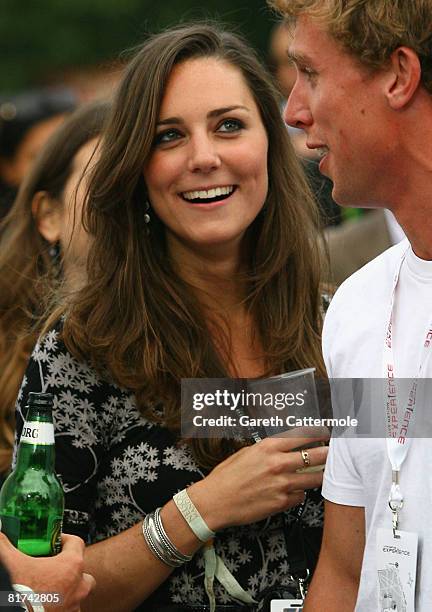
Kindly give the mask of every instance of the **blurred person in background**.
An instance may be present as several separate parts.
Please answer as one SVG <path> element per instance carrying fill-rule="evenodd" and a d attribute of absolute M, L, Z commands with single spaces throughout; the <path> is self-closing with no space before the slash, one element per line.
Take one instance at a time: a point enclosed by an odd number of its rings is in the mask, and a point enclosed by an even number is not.
<path fill-rule="evenodd" d="M 306 147 L 306 135 L 303 129 L 287 126 L 288 131 L 295 150 L 301 161 L 310 185 L 320 207 L 322 215 L 323 226 L 336 225 L 340 223 L 340 209 L 331 197 L 332 185 L 330 180 L 319 172 L 316 152 Z M 281 113 L 282 113 L 296 78 L 296 68 L 288 54 L 288 47 L 293 30 L 283 21 L 275 24 L 271 33 L 268 54 L 268 65 L 282 96 L 281 103 Z"/>
<path fill-rule="evenodd" d="M 296 79 L 296 68 L 287 52 L 291 33 L 290 27 L 283 21 L 275 24 L 271 32 L 270 36 L 268 52 L 268 64 L 282 96 L 281 105 L 282 112 Z M 316 151 L 312 151 L 306 147 L 306 135 L 303 130 L 295 127 L 287 126 L 291 139 L 297 154 L 302 158 L 316 160 Z"/>
<path fill-rule="evenodd" d="M 9 213 L 0 226 L 0 473 L 4 476 L 9 469 L 14 438 L 14 404 L 30 353 L 37 339 L 40 320 L 50 298 L 51 290 L 64 280 L 70 290 L 78 283 L 84 264 L 87 247 L 87 239 L 81 224 L 81 206 L 84 188 L 84 183 L 81 178 L 92 157 L 108 111 L 108 103 L 96 102 L 81 107 L 67 119 L 62 124 L 46 143 L 20 187 L 17 197 Z"/>
<path fill-rule="evenodd" d="M 358 270 L 391 246 L 396 244 L 405 238 L 405 234 L 395 218 L 392 212 L 386 209 L 365 211 L 364 215 L 358 219 L 348 219 L 336 227 L 330 227 L 325 230 L 325 237 L 328 245 L 329 265 L 329 275 L 328 280 L 337 286 Z"/>
<path fill-rule="evenodd" d="M 116 89 L 121 78 L 124 67 L 124 62 L 120 59 L 108 61 L 94 65 L 69 67 L 67 68 L 63 67 L 59 73 L 54 73 L 52 79 L 60 81 L 66 86 L 71 88 L 76 94 L 81 103 L 86 103 L 97 100 L 104 99 L 111 99 Z"/>
<path fill-rule="evenodd" d="M 14 96 L 8 96 L 0 95 L 0 220 L 8 211 L 16 195 L 21 182 L 30 168 L 31 164 L 46 141 L 62 122 L 67 114 L 77 107 L 77 99 L 71 89 L 59 88 L 57 89 L 44 89 L 28 91 Z"/>
<path fill-rule="evenodd" d="M 287 52 L 289 44 L 290 29 L 284 21 L 280 21 L 273 26 L 270 36 L 268 55 L 269 67 L 276 80 L 284 101 L 286 102 L 293 87 L 296 79 L 296 68 Z"/>
<path fill-rule="evenodd" d="M 287 552 L 293 549 L 291 526 L 308 489 L 301 526 L 306 562 L 312 571 L 321 533 L 320 473 L 297 473 L 306 463 L 297 447 L 312 444 L 311 438 L 268 438 L 259 443 L 219 438 L 181 438 L 181 378 L 259 378 L 312 366 L 323 372 L 320 344 L 321 308 L 318 212 L 285 128 L 272 81 L 248 45 L 221 27 L 198 24 L 171 29 L 149 38 L 130 63 L 116 94 L 85 204 L 84 220 L 91 236 L 86 285 L 50 317 L 57 321 L 37 343 L 29 363 L 17 406 L 18 428 L 22 427 L 23 410 L 29 392 L 42 389 L 55 395 L 56 465 L 65 489 L 65 528 L 87 539 L 86 566 L 99 585 L 89 599 L 88 609 L 119 612 L 136 609 L 152 612 L 218 611 L 233 612 L 254 608 L 255 601 L 268 602 L 274 590 L 297 590 Z M 200 536 L 191 527 L 172 498 L 182 489 L 184 503 L 192 501 L 200 514 Z M 311 466 L 325 463 L 326 447 L 308 448 Z"/>

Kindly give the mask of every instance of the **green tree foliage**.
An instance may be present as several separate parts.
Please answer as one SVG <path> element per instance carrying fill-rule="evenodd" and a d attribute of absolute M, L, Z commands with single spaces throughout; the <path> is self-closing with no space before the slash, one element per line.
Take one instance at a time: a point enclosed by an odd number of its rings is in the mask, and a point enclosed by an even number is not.
<path fill-rule="evenodd" d="M 118 58 L 122 51 L 135 46 L 145 39 L 146 34 L 180 22 L 203 18 L 220 19 L 245 35 L 256 48 L 265 55 L 269 33 L 274 17 L 266 7 L 265 0 L 205 0 L 201 3 L 196 0 L 0 0 L 0 59 L 1 91 L 11 91 L 43 82 L 47 74 L 76 66 L 94 65 L 104 61 Z"/>

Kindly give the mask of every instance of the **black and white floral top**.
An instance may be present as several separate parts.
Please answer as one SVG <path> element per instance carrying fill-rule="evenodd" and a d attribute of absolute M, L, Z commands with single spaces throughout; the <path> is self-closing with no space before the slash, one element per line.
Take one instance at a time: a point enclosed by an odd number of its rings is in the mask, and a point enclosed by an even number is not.
<path fill-rule="evenodd" d="M 19 437 L 22 428 L 29 391 L 51 392 L 55 395 L 54 412 L 56 451 L 56 469 L 65 491 L 64 532 L 79 535 L 89 544 L 113 536 L 141 521 L 147 512 L 165 504 L 175 493 L 205 476 L 192 457 L 187 446 L 178 443 L 173 434 L 161 426 L 153 424 L 140 415 L 132 393 L 100 378 L 91 367 L 76 360 L 67 350 L 56 327 L 37 343 L 29 362 L 17 402 L 17 429 Z M 242 587 L 257 600 L 272 586 L 289 586 L 291 582 L 282 517 L 278 515 L 261 522 L 239 528 L 227 529 L 217 535 L 214 547 Z M 176 570 L 138 610 L 149 610 L 173 603 L 206 604 L 207 598 L 204 588 L 204 559 L 199 551 L 190 563 Z M 307 552 L 313 565 L 320 545 L 323 509 L 320 493 L 315 490 L 309 498 L 304 518 Z M 235 603 L 223 587 L 215 581 L 217 604 Z"/>

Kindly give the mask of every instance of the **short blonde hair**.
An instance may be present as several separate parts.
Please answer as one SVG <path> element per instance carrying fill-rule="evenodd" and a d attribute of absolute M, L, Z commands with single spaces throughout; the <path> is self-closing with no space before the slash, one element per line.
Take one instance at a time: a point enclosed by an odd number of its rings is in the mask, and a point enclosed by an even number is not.
<path fill-rule="evenodd" d="M 407 46 L 418 54 L 422 68 L 422 84 L 432 94 L 432 0 L 268 0 L 269 4 L 289 20 L 295 21 L 300 15 L 305 14 L 323 24 L 334 39 L 341 43 L 343 47 L 364 65 L 372 69 L 377 69 L 385 65 L 393 51 L 400 46 Z"/>

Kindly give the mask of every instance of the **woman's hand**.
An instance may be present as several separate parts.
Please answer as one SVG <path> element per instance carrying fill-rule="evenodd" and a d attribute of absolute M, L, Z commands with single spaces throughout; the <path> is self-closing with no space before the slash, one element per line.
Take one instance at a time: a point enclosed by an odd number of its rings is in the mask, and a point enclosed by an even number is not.
<path fill-rule="evenodd" d="M 321 486 L 323 476 L 322 472 L 300 473 L 296 471 L 305 467 L 301 452 L 293 449 L 303 448 L 307 450 L 311 467 L 324 464 L 327 458 L 328 448 L 323 446 L 307 448 L 320 441 L 328 440 L 328 434 L 317 437 L 293 437 L 290 431 L 288 437 L 274 437 L 268 438 L 257 444 L 242 449 L 214 468 L 205 479 L 191 486 L 188 490 L 190 497 L 210 528 L 215 531 L 231 526 L 251 523 L 299 504 L 304 500 L 304 490 Z"/>

